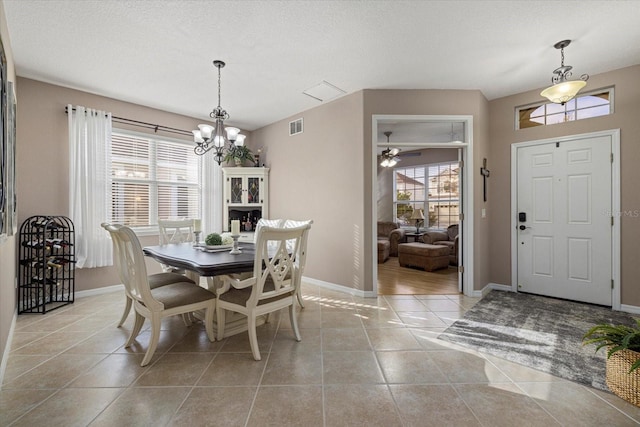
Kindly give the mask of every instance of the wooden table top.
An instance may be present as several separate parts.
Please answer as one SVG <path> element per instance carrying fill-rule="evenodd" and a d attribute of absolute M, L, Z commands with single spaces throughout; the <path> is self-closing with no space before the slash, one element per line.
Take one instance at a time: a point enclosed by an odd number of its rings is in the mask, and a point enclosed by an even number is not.
<path fill-rule="evenodd" d="M 207 252 L 194 248 L 191 243 L 172 244 L 144 247 L 143 252 L 148 256 L 164 264 L 193 271 L 202 276 L 213 276 L 233 273 L 248 272 L 253 271 L 253 267 L 255 254 L 255 248 L 253 243 L 240 242 L 239 247 L 242 253 L 238 254 L 230 254 L 230 249 L 217 252 Z"/>

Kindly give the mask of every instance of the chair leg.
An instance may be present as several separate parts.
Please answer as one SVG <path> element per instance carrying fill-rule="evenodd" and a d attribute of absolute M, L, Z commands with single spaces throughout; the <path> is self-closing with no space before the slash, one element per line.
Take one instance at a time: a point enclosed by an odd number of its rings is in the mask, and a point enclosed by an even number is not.
<path fill-rule="evenodd" d="M 289 307 L 290 322 L 292 326 L 296 340 L 299 342 L 301 341 L 301 338 L 297 322 L 297 317 L 295 311 L 295 302 L 292 301 L 292 303 Z"/>
<path fill-rule="evenodd" d="M 218 305 L 216 308 L 217 314 L 217 337 L 218 341 L 222 340 L 224 338 L 225 320 L 225 310 L 223 309 Z"/>
<path fill-rule="evenodd" d="M 128 348 L 133 342 L 140 332 L 145 320 L 144 316 L 140 315 L 136 310 L 135 315 L 135 320 L 133 328 L 129 337 L 126 343 L 125 344 L 125 348 Z"/>
<path fill-rule="evenodd" d="M 151 360 L 159 342 L 160 331 L 161 327 L 161 320 L 160 316 L 156 315 L 152 315 L 151 320 L 151 337 L 148 348 L 142 361 L 141 366 L 146 366 Z"/>
<path fill-rule="evenodd" d="M 183 313 L 182 316 L 183 322 L 187 327 L 191 326 L 193 322 L 193 317 L 192 319 L 191 313 Z"/>
<path fill-rule="evenodd" d="M 299 290 L 297 290 L 296 293 L 297 300 L 301 308 L 305 308 L 301 294 L 301 291 Z"/>
<path fill-rule="evenodd" d="M 256 319 L 255 315 L 251 314 L 248 317 L 248 329 L 250 344 L 254 359 L 257 361 L 261 361 L 261 356 L 259 351 L 259 347 L 257 339 L 256 323 Z"/>
<path fill-rule="evenodd" d="M 132 302 L 131 298 L 127 295 L 125 295 L 126 299 L 125 308 L 121 318 L 118 325 L 116 326 L 119 328 L 123 325 L 127 318 L 131 309 L 132 303 Z"/>
<path fill-rule="evenodd" d="M 206 309 L 205 320 L 205 327 L 208 338 L 210 342 L 214 342 L 215 338 L 213 330 L 213 320 L 215 308 L 215 305 L 212 304 L 211 306 Z"/>

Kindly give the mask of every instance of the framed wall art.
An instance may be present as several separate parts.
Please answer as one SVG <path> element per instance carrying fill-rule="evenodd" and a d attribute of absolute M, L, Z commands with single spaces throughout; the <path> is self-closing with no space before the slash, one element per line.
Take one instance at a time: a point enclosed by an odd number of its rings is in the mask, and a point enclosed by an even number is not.
<path fill-rule="evenodd" d="M 16 183 L 15 179 L 16 171 L 15 167 L 16 163 L 16 99 L 13 82 L 8 82 L 7 99 L 6 135 L 6 161 L 5 165 L 6 175 L 6 191 L 5 214 L 6 212 L 5 228 L 7 235 L 11 236 L 16 234 L 18 229 L 17 218 L 16 191 Z"/>
<path fill-rule="evenodd" d="M 7 196 L 8 182 L 7 155 L 8 153 L 7 146 L 7 66 L 5 52 L 0 39 L 0 241 L 7 237 Z"/>

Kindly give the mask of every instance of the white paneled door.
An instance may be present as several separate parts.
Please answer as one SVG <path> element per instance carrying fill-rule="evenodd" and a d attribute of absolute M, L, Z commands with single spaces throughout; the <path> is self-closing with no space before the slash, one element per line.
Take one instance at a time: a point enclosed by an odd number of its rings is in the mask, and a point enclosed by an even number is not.
<path fill-rule="evenodd" d="M 610 135 L 521 147 L 517 149 L 518 256 L 518 291 L 611 306 L 612 302 L 612 227 L 611 223 L 612 191 L 611 157 L 612 147 Z"/>

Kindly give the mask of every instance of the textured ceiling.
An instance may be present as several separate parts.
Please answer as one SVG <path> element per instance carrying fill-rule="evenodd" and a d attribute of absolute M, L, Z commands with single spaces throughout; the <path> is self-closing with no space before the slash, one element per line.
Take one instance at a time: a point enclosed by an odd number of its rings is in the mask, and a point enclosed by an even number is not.
<path fill-rule="evenodd" d="M 222 71 L 222 105 L 231 115 L 230 123 L 249 131 L 316 106 L 321 102 L 301 93 L 325 80 L 349 93 L 364 89 L 478 89 L 490 100 L 548 85 L 552 70 L 560 65 L 560 53 L 551 46 L 561 39 L 574 39 L 565 52 L 567 64 L 574 66 L 575 74 L 595 74 L 640 63 L 640 1 L 228 1 L 4 0 L 11 42 L 18 75 L 207 120 L 209 111 L 217 105 L 217 75 L 211 61 L 219 58 L 228 64 Z"/>

